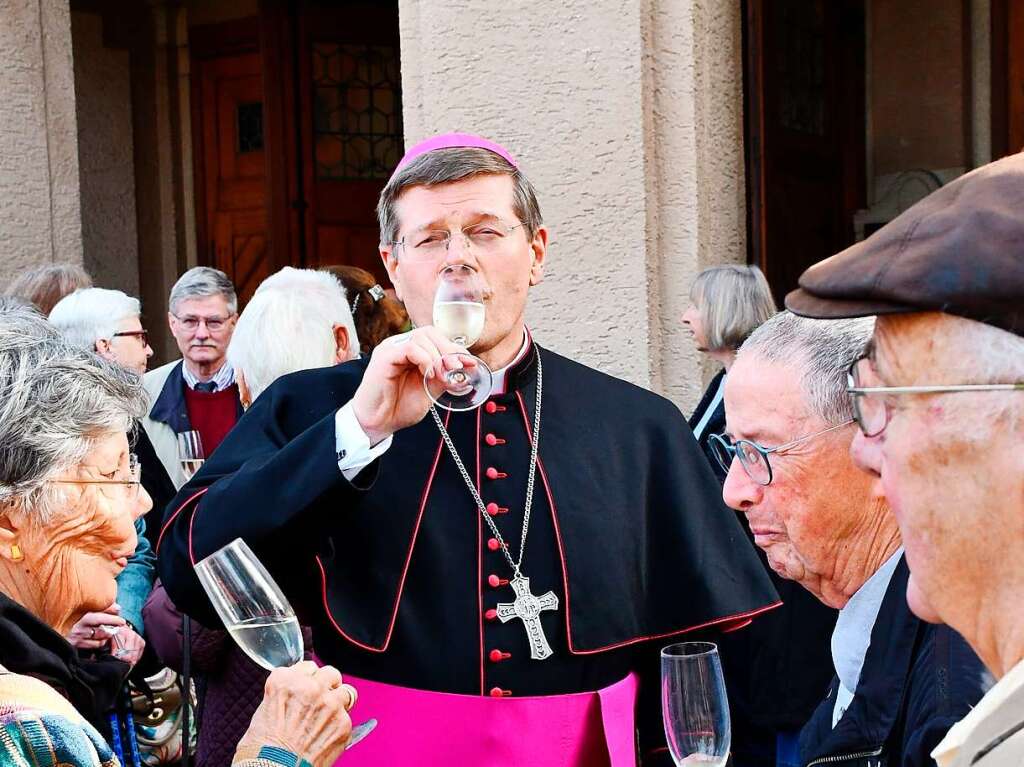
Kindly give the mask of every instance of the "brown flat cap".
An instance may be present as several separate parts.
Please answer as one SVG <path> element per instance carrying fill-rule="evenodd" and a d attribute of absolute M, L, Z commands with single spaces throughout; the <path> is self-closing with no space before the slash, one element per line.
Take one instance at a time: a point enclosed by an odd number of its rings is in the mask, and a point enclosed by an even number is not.
<path fill-rule="evenodd" d="M 909 312 L 940 311 L 987 323 L 1019 335 L 1024 335 L 1024 154 L 1011 155 L 958 178 L 922 200 L 866 239 L 807 269 L 799 279 L 800 287 L 786 297 L 786 307 L 796 314 L 816 318 L 840 318 Z"/>

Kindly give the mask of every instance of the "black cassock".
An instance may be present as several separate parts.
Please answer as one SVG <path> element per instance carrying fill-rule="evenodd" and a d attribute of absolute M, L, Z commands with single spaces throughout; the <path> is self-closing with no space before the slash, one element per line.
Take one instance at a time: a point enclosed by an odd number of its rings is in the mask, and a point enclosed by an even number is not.
<path fill-rule="evenodd" d="M 510 567 L 492 537 L 431 416 L 396 434 L 388 451 L 349 483 L 337 466 L 335 412 L 352 398 L 368 360 L 286 376 L 261 395 L 212 457 L 172 503 L 158 553 L 160 574 L 175 604 L 207 625 L 217 625 L 191 564 L 240 536 L 259 554 L 314 630 L 315 653 L 348 674 L 389 684 L 468 695 L 546 695 L 598 690 L 637 670 L 642 675 L 638 723 L 642 755 L 664 750 L 657 679 L 660 647 L 685 632 L 735 627 L 777 604 L 777 595 L 734 514 L 722 504 L 719 486 L 679 410 L 664 398 L 540 348 L 531 341 L 525 355 L 508 370 L 505 388 L 475 412 L 441 414 L 466 467 L 515 559 L 519 554 L 536 392 L 537 353 L 543 360 L 543 396 L 536 489 L 522 570 L 536 596 L 552 590 L 559 598 L 559 610 L 542 613 L 541 623 L 554 655 L 543 661 L 532 660 L 522 621 L 499 622 L 490 612 L 500 602 L 513 602 Z"/>

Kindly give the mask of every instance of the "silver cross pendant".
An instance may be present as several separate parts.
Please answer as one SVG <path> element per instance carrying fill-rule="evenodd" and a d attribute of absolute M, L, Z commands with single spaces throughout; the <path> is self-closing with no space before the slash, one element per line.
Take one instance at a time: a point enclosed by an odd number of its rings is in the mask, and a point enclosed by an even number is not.
<path fill-rule="evenodd" d="M 510 584 L 516 595 L 514 603 L 499 603 L 496 608 L 498 617 L 503 624 L 514 618 L 522 620 L 528 636 L 532 659 L 542 660 L 551 656 L 553 652 L 545 637 L 539 616 L 542 611 L 557 610 L 559 603 L 558 597 L 551 591 L 539 597 L 533 595 L 530 590 L 529 577 L 517 576 L 511 580 Z"/>

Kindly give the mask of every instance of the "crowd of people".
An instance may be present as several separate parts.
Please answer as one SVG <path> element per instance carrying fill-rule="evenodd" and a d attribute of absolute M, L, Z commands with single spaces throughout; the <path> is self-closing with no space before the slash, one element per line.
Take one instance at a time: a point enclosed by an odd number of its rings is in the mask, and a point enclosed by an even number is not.
<path fill-rule="evenodd" d="M 659 649 L 677 638 L 717 642 L 729 693 L 734 767 L 880 766 L 997 767 L 1024 765 L 1024 458 L 1018 448 L 1024 424 L 1024 155 L 1011 156 L 952 181 L 867 239 L 807 270 L 779 312 L 766 279 L 755 266 L 715 266 L 696 277 L 683 321 L 699 351 L 721 367 L 688 420 L 668 400 L 542 348 L 524 322 L 528 293 L 543 279 L 549 242 L 536 191 L 508 149 L 478 136 L 445 133 L 410 148 L 380 195 L 380 255 L 395 294 L 358 268 L 284 269 L 264 280 L 242 310 L 229 276 L 205 265 L 185 271 L 168 294 L 166 321 L 181 357 L 156 369 L 139 299 L 99 286 L 78 267 L 49 266 L 18 277 L 0 298 L 0 764 L 257 766 L 442 764 L 631 767 L 673 763 L 662 722 Z M 195 564 L 240 537 L 251 547 L 295 606 L 307 660 L 268 673 L 231 640 L 196 575 Z M 441 269 L 468 266 L 485 284 L 486 319 L 465 346 L 434 324 L 434 294 Z M 481 407 L 458 412 L 435 406 L 423 382 L 485 367 L 492 388 Z M 179 444 L 186 433 L 203 446 L 201 469 L 182 462 Z M 348 752 L 354 719 L 380 723 Z M 123 715 L 151 711 L 160 686 L 160 725 Z"/>

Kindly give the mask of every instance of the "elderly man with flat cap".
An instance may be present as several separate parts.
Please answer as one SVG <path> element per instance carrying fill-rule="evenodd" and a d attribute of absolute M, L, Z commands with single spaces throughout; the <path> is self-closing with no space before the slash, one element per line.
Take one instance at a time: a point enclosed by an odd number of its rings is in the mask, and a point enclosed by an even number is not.
<path fill-rule="evenodd" d="M 1024 190 L 1024 155 L 1017 154 L 992 163 L 954 181 L 911 208 L 867 240 L 807 270 L 786 303 L 792 311 L 819 319 L 879 314 L 870 352 L 852 367 L 850 388 L 860 429 L 851 449 L 858 464 L 876 477 L 899 522 L 911 572 L 907 591 L 910 607 L 924 619 L 945 622 L 962 634 L 998 681 L 973 711 L 952 727 L 933 753 L 939 767 L 996 767 L 1024 765 L 1024 450 Z"/>
<path fill-rule="evenodd" d="M 193 572 L 192 564 L 240 535 L 258 552 L 312 625 L 317 655 L 340 667 L 361 692 L 356 721 L 375 717 L 381 725 L 344 756 L 346 767 L 406 764 L 559 767 L 631 767 L 637 763 L 637 730 L 644 765 L 670 764 L 661 724 L 658 673 L 660 644 L 698 629 L 737 627 L 777 603 L 774 591 L 738 521 L 722 504 L 718 484 L 679 410 L 660 397 L 550 352 L 536 344 L 524 322 L 527 296 L 544 274 L 548 239 L 533 187 L 507 150 L 478 136 L 438 136 L 412 148 L 385 187 L 378 206 L 381 257 L 417 329 L 377 346 L 370 358 L 285 377 L 260 396 L 214 456 L 179 496 L 159 553 L 163 580 L 174 601 L 204 622 L 214 620 Z M 485 322 L 472 351 L 494 372 L 492 393 L 480 409 L 455 412 L 432 409 L 423 381 L 444 374 L 442 356 L 466 352 L 432 325 L 433 298 L 443 270 L 456 265 L 476 272 L 484 285 Z"/>

